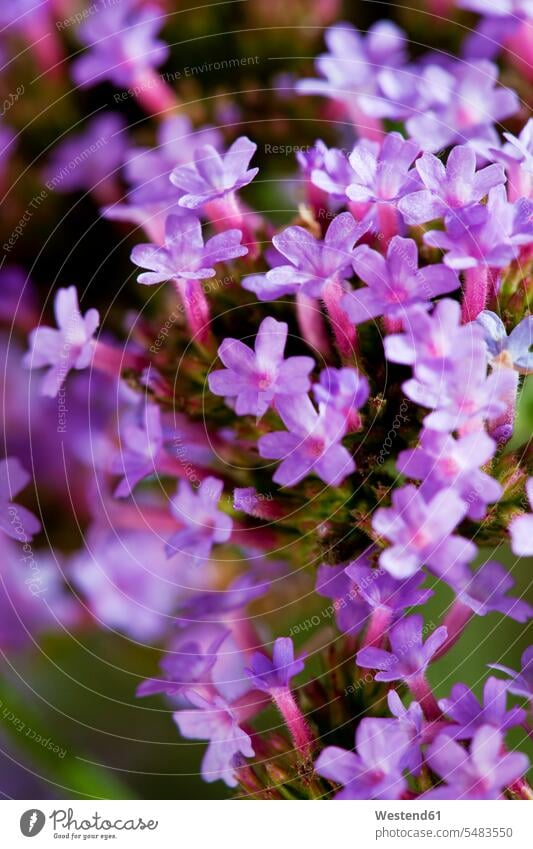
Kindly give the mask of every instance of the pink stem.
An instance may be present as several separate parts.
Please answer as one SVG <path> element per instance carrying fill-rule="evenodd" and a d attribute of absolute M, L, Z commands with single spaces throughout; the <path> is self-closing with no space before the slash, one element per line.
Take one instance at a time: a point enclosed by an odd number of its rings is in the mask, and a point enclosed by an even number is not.
<path fill-rule="evenodd" d="M 416 701 L 418 701 L 428 721 L 434 721 L 442 718 L 442 713 L 429 684 L 423 673 L 420 673 L 407 680 L 407 684 Z"/>
<path fill-rule="evenodd" d="M 322 292 L 322 296 L 330 321 L 337 346 L 341 355 L 346 358 L 352 358 L 356 355 L 357 334 L 355 326 L 348 317 L 341 305 L 341 300 L 345 293 L 337 276 L 334 276 L 325 281 Z"/>
<path fill-rule="evenodd" d="M 281 714 L 289 730 L 293 742 L 296 748 L 301 752 L 303 759 L 307 761 L 311 759 L 313 744 L 313 738 L 310 730 L 291 692 L 288 688 L 272 690 L 272 698 Z"/>
<path fill-rule="evenodd" d="M 112 377 L 118 378 L 125 369 L 132 369 L 139 370 L 148 364 L 142 355 L 133 354 L 122 348 L 116 348 L 98 339 L 94 344 L 93 355 L 91 362 L 91 366 L 97 370 Z"/>
<path fill-rule="evenodd" d="M 447 630 L 448 634 L 446 640 L 438 650 L 434 656 L 435 660 L 447 653 L 460 638 L 467 625 L 473 616 L 473 610 L 459 600 L 455 600 L 443 623 Z"/>
<path fill-rule="evenodd" d="M 63 78 L 63 64 L 66 59 L 61 41 L 48 16 L 37 11 L 25 17 L 24 32 L 35 58 L 37 64 L 41 72 L 57 79 Z"/>
<path fill-rule="evenodd" d="M 379 647 L 389 627 L 392 617 L 392 613 L 390 609 L 381 607 L 377 607 L 371 615 L 369 625 L 364 639 L 363 646 L 366 647 L 368 646 Z"/>
<path fill-rule="evenodd" d="M 175 282 L 176 288 L 179 294 L 193 341 L 206 346 L 210 338 L 210 313 L 209 304 L 202 286 L 201 281 L 178 278 Z"/>
<path fill-rule="evenodd" d="M 141 106 L 148 114 L 157 116 L 163 113 L 161 117 L 166 117 L 166 113 L 174 111 L 179 107 L 179 101 L 173 90 L 165 82 L 159 74 L 151 68 L 145 68 L 136 79 L 133 87 L 137 100 Z"/>
<path fill-rule="evenodd" d="M 384 134 L 383 126 L 380 119 L 368 115 L 364 113 L 354 98 L 348 107 L 351 120 L 356 128 L 360 137 L 376 141 L 382 141 Z"/>
<path fill-rule="evenodd" d="M 401 318 L 395 318 L 388 316 L 384 316 L 384 324 L 387 334 L 393 334 L 400 333 L 403 329 L 403 323 Z"/>
<path fill-rule="evenodd" d="M 489 268 L 485 265 L 480 265 L 473 268 L 470 268 L 465 271 L 465 282 L 463 292 L 462 318 L 464 323 L 470 322 L 475 320 L 481 311 L 485 309 L 489 292 Z"/>
<path fill-rule="evenodd" d="M 299 327 L 301 334 L 311 349 L 327 358 L 331 357 L 331 350 L 328 338 L 324 328 L 323 315 L 317 304 L 316 300 L 298 291 L 296 298 L 296 309 Z"/>
<path fill-rule="evenodd" d="M 259 248 L 256 242 L 253 230 L 249 223 L 251 213 L 247 215 L 243 209 L 235 192 L 231 192 L 224 196 L 206 203 L 204 207 L 204 212 L 217 232 L 223 232 L 230 228 L 239 229 L 242 233 L 242 241 L 248 248 L 248 258 L 253 259 L 258 256 Z"/>
<path fill-rule="evenodd" d="M 392 204 L 386 203 L 379 203 L 377 207 L 379 231 L 378 237 L 383 243 L 385 250 L 394 236 L 398 235 L 399 227 L 399 219 L 397 210 Z"/>

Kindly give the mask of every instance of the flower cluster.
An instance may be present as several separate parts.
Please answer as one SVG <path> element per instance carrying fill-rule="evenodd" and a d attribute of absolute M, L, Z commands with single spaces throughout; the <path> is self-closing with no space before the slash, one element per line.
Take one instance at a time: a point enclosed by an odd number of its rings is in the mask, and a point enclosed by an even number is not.
<path fill-rule="evenodd" d="M 42 633 L 99 629 L 157 649 L 146 654 L 134 690 L 139 698 L 165 699 L 172 709 L 171 730 L 186 740 L 205 741 L 200 770 L 205 782 L 222 781 L 240 795 L 277 799 L 532 799 L 527 756 L 513 734 L 533 735 L 533 649 L 525 649 L 519 671 L 503 664 L 505 647 L 487 636 L 494 675 L 480 668 L 481 695 L 464 682 L 460 664 L 438 677 L 472 622 L 481 632 L 492 615 L 520 638 L 533 610 L 525 595 L 521 558 L 533 554 L 533 464 L 521 432 L 527 376 L 533 373 L 533 320 L 529 313 L 533 287 L 533 119 L 525 122 L 518 94 L 500 82 L 497 61 L 509 51 L 518 70 L 527 57 L 525 28 L 533 25 L 528 3 L 462 1 L 456 5 L 482 15 L 477 30 L 463 45 L 465 60 L 432 52 L 410 60 L 407 37 L 392 21 L 381 21 L 362 34 L 350 24 L 334 24 L 324 33 L 328 51 L 316 59 L 316 74 L 293 84 L 293 101 L 319 94 L 324 113 L 341 119 L 348 150 L 320 140 L 297 156 L 298 210 L 281 225 L 252 205 L 264 161 L 238 119 L 217 130 L 210 121 L 199 127 L 157 70 L 172 54 L 160 35 L 166 16 L 153 4 L 130 1 L 101 7 L 77 30 L 83 52 L 70 66 L 73 81 L 84 89 L 102 84 L 128 89 L 156 128 L 153 145 L 118 113 L 99 116 L 55 146 L 38 178 L 58 193 L 87 192 L 116 243 L 130 239 L 122 275 L 133 279 L 116 302 L 94 308 L 93 290 L 60 282 L 53 296 L 54 321 L 39 317 L 36 283 L 13 265 L 0 268 L 5 334 L 6 457 L 0 465 L 1 536 L 0 649 L 16 652 Z M 33 558 L 31 543 L 41 547 L 27 592 L 16 567 L 19 550 Z M 63 551 L 59 523 L 72 525 Z M 30 433 L 20 426 L 32 401 Z M 36 486 L 15 502 L 30 480 L 31 467 Z"/>

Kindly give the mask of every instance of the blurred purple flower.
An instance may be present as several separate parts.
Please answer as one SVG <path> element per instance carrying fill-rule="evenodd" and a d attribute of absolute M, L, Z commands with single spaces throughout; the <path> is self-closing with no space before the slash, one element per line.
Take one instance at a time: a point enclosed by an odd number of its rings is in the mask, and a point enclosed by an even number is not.
<path fill-rule="evenodd" d="M 16 457 L 8 457 L 0 461 L 0 529 L 10 537 L 22 543 L 28 543 L 41 529 L 41 524 L 34 514 L 23 506 L 11 501 L 31 480 L 30 476 Z"/>
<path fill-rule="evenodd" d="M 273 477 L 273 481 L 283 486 L 294 486 L 309 474 L 313 472 L 330 486 L 337 486 L 356 469 L 355 462 L 346 448 L 339 444 L 345 433 L 346 422 L 334 411 L 322 405 L 317 412 L 308 396 L 297 395 L 293 398 L 280 397 L 277 403 L 277 410 L 288 431 L 279 431 L 261 436 L 258 442 L 259 453 L 262 458 L 283 460 Z"/>
<path fill-rule="evenodd" d="M 521 659 L 521 670 L 518 672 L 506 666 L 499 664 L 489 664 L 490 668 L 502 671 L 509 675 L 511 680 L 506 682 L 510 693 L 528 699 L 533 703 L 533 646 L 529 646 L 523 653 Z"/>
<path fill-rule="evenodd" d="M 519 322 L 508 336 L 505 326 L 498 315 L 488 310 L 484 310 L 477 316 L 476 321 L 482 328 L 491 364 L 499 364 L 512 367 L 524 375 L 533 372 L 533 354 L 529 351 L 533 343 L 533 316 L 527 316 Z"/>
<path fill-rule="evenodd" d="M 507 712 L 507 695 L 508 689 L 507 682 L 491 677 L 485 683 L 483 691 L 483 702 L 479 701 L 471 690 L 465 684 L 459 683 L 453 685 L 449 699 L 443 699 L 439 701 L 439 706 L 453 721 L 456 725 L 445 732 L 457 740 L 467 740 L 472 738 L 480 727 L 486 725 L 498 730 L 504 734 L 511 728 L 523 724 L 526 718 L 525 711 L 517 707 L 513 707 Z"/>
<path fill-rule="evenodd" d="M 409 738 L 402 730 L 391 726 L 390 721 L 365 717 L 358 725 L 356 733 L 356 743 L 357 753 L 334 746 L 328 746 L 320 754 L 315 764 L 316 771 L 322 777 L 339 784 L 343 787 L 333 798 L 340 800 L 399 799 L 407 788 L 407 783 L 402 774 L 401 762 L 409 743 Z"/>
<path fill-rule="evenodd" d="M 533 617 L 533 609 L 527 601 L 507 595 L 514 584 L 513 578 L 498 561 L 487 561 L 474 572 L 463 571 L 456 574 L 451 573 L 450 583 L 455 591 L 459 602 L 468 607 L 478 615 L 483 616 L 490 612 L 498 612 L 519 622 L 526 622 Z"/>
<path fill-rule="evenodd" d="M 185 638 L 178 644 L 172 646 L 172 650 L 166 652 L 160 663 L 163 678 L 148 678 L 137 687 L 136 696 L 141 697 L 162 693 L 171 696 L 179 695 L 194 684 L 209 684 L 209 675 L 218 658 L 218 651 L 230 633 L 228 629 L 218 626 L 208 626 L 210 630 L 210 642 L 204 647 L 201 640 L 197 637 Z"/>
<path fill-rule="evenodd" d="M 529 762 L 525 754 L 515 752 L 506 754 L 502 753 L 503 735 L 490 726 L 482 726 L 473 737 L 469 754 L 462 745 L 446 734 L 439 735 L 431 745 L 426 754 L 426 759 L 432 770 L 444 780 L 445 784 L 423 794 L 423 799 L 428 800 L 450 799 L 461 800 L 500 799 L 504 788 L 511 784 L 527 770 Z"/>
<path fill-rule="evenodd" d="M 268 316 L 262 321 L 257 334 L 253 351 L 240 340 L 227 338 L 220 345 L 218 355 L 227 369 L 211 372 L 208 377 L 209 388 L 213 394 L 236 399 L 235 410 L 238 415 L 250 414 L 261 417 L 271 404 L 275 405 L 278 399 L 286 395 L 306 394 L 310 388 L 309 374 L 314 367 L 314 360 L 310 357 L 300 356 L 284 359 L 284 353 L 288 332 L 288 325 Z"/>
<path fill-rule="evenodd" d="M 26 367 L 31 369 L 50 366 L 42 382 L 41 393 L 51 397 L 56 396 L 71 369 L 84 369 L 91 363 L 95 343 L 93 337 L 100 320 L 97 309 L 89 309 L 84 317 L 80 313 L 76 288 L 72 286 L 66 289 L 60 289 L 56 294 L 54 302 L 54 311 L 59 330 L 48 327 L 37 327 L 30 333 L 30 349 L 26 354 L 23 361 Z"/>
<path fill-rule="evenodd" d="M 513 553 L 519 556 L 528 556 L 533 555 L 533 513 L 518 516 L 512 520 L 509 526 L 509 530 L 511 535 L 511 546 Z M 533 478 L 529 478 L 526 485 L 526 490 L 530 505 L 533 511 Z"/>
<path fill-rule="evenodd" d="M 337 411 L 345 418 L 348 427 L 357 425 L 359 421 L 358 410 L 365 404 L 368 399 L 370 391 L 367 378 L 355 369 L 346 367 L 338 369 L 329 367 L 321 371 L 318 383 L 314 384 L 313 391 L 316 402 Z"/>
<path fill-rule="evenodd" d="M 356 325 L 382 315 L 404 319 L 410 308 L 429 302 L 431 298 L 458 289 L 460 282 L 456 274 L 441 264 L 434 264 L 418 269 L 418 248 L 413 240 L 395 236 L 390 242 L 386 257 L 366 245 L 358 246 L 353 255 L 353 267 L 360 278 L 366 283 L 367 287 L 355 290 L 344 296 L 342 305 L 350 318 Z"/>
<path fill-rule="evenodd" d="M 114 491 L 114 497 L 122 498 L 131 495 L 136 485 L 146 477 L 152 475 L 157 472 L 157 459 L 163 448 L 163 434 L 161 422 L 160 408 L 154 404 L 147 404 L 143 407 L 141 424 L 129 421 L 124 428 L 122 434 L 121 447 L 111 460 L 110 471 L 114 474 L 121 474 L 123 478 Z"/>
<path fill-rule="evenodd" d="M 181 480 L 178 484 L 177 492 L 170 502 L 171 512 L 183 528 L 172 535 L 166 545 L 167 556 L 171 557 L 177 553 L 189 555 L 196 562 L 204 562 L 208 560 L 214 544 L 228 541 L 234 524 L 229 516 L 217 509 L 223 490 L 223 482 L 213 477 L 205 477 L 195 493 L 188 480 Z"/>

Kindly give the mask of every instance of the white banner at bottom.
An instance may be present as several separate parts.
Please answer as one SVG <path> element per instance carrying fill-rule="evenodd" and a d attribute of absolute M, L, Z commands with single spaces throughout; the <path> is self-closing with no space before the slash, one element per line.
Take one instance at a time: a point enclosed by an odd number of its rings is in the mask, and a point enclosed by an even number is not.
<path fill-rule="evenodd" d="M 493 802 L 337 802 L 332 805 L 320 801 L 295 804 L 278 801 L 111 801 L 6 801 L 0 802 L 0 823 L 1 845 L 9 848 L 30 845 L 36 849 L 71 844 L 101 846 L 175 848 L 179 846 L 230 849 L 282 849 L 304 845 L 303 840 L 316 848 L 330 849 L 334 845 L 349 849 L 367 849 L 372 846 L 395 849 L 451 847 L 502 847 L 506 849 L 530 849 L 533 845 L 533 807 L 526 802 L 497 801 Z"/>

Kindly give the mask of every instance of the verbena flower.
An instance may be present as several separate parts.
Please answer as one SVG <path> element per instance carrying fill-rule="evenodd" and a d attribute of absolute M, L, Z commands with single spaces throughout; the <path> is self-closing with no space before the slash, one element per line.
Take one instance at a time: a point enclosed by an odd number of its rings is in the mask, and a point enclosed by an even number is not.
<path fill-rule="evenodd" d="M 477 316 L 476 321 L 482 328 L 491 364 L 496 365 L 500 364 L 514 368 L 522 374 L 527 374 L 533 372 L 533 355 L 530 351 L 533 341 L 533 316 L 527 316 L 514 328 L 508 336 L 505 326 L 499 316 L 488 310 L 484 310 Z"/>
<path fill-rule="evenodd" d="M 343 417 L 323 405 L 317 411 L 307 396 L 298 395 L 293 398 L 280 397 L 277 403 L 277 410 L 288 431 L 278 431 L 261 436 L 258 442 L 259 455 L 268 459 L 282 459 L 281 463 L 273 477 L 273 481 L 283 486 L 294 486 L 309 474 L 313 472 L 326 483 L 332 486 L 337 486 L 355 470 L 355 462 L 346 448 L 340 444 L 345 432 L 346 423 Z"/>
<path fill-rule="evenodd" d="M 254 653 L 251 660 L 250 667 L 245 670 L 249 676 L 255 688 L 264 692 L 269 693 L 274 690 L 281 690 L 289 687 L 290 680 L 304 669 L 304 662 L 302 658 L 295 660 L 294 655 L 293 639 L 280 637 L 275 640 L 271 659 L 264 654 L 259 652 Z"/>
<path fill-rule="evenodd" d="M 437 650 L 446 640 L 446 628 L 442 626 L 436 628 L 423 643 L 423 617 L 418 615 L 414 615 L 400 621 L 391 628 L 389 636 L 391 648 L 390 652 L 383 649 L 368 647 L 359 650 L 356 656 L 356 664 L 362 667 L 379 670 L 374 678 L 378 681 L 403 681 L 407 683 L 423 675 Z"/>
<path fill-rule="evenodd" d="M 180 480 L 176 494 L 170 501 L 171 511 L 177 522 L 184 527 L 170 536 L 166 546 L 167 555 L 171 557 L 177 553 L 187 554 L 197 562 L 205 562 L 209 557 L 214 544 L 229 541 L 233 524 L 232 519 L 217 508 L 223 489 L 223 482 L 213 477 L 206 477 L 195 492 L 187 480 Z"/>
<path fill-rule="evenodd" d="M 367 378 L 355 369 L 346 367 L 339 369 L 328 367 L 321 372 L 318 383 L 314 384 L 313 391 L 316 402 L 327 406 L 343 415 L 349 429 L 356 429 L 360 423 L 358 412 L 368 399 L 370 391 Z"/>
<path fill-rule="evenodd" d="M 525 754 L 515 752 L 506 754 L 502 754 L 503 735 L 490 726 L 482 726 L 473 737 L 469 753 L 461 744 L 445 734 L 439 735 L 429 748 L 426 757 L 431 769 L 444 780 L 445 784 L 425 793 L 422 798 L 429 800 L 450 799 L 466 800 L 493 799 L 501 798 L 503 789 L 517 779 L 527 770 L 529 762 Z"/>
<path fill-rule="evenodd" d="M 315 769 L 319 775 L 342 786 L 334 798 L 338 800 L 377 799 L 400 799 L 407 787 L 407 782 L 403 776 L 401 762 L 409 742 L 407 735 L 397 728 L 392 728 L 386 720 L 364 718 L 358 725 L 356 733 L 356 753 L 334 746 L 328 746 L 320 754 L 315 764 Z"/>
<path fill-rule="evenodd" d="M 55 316 L 59 329 L 39 326 L 30 333 L 30 349 L 24 359 L 24 364 L 30 369 L 50 366 L 42 382 L 41 394 L 53 397 L 57 394 L 71 369 L 84 369 L 90 364 L 94 350 L 93 336 L 100 321 L 97 309 L 89 309 L 84 317 L 80 313 L 76 288 L 72 286 L 67 289 L 60 289 L 55 296 L 54 305 Z"/>
<path fill-rule="evenodd" d="M 457 599 L 475 613 L 482 616 L 490 612 L 498 612 L 510 618 L 520 622 L 524 622 L 533 617 L 533 607 L 524 599 L 509 596 L 509 592 L 514 585 L 514 580 L 504 567 L 496 561 L 489 560 L 472 573 L 463 570 L 455 572 L 451 571 L 448 579 L 457 595 Z"/>
<path fill-rule="evenodd" d="M 137 697 L 143 697 L 161 693 L 171 696 L 175 696 L 182 693 L 196 684 L 206 684 L 209 680 L 209 675 L 218 658 L 218 651 L 231 632 L 221 626 L 199 626 L 196 630 L 195 635 L 173 642 L 171 651 L 165 654 L 160 663 L 160 667 L 164 678 L 148 678 L 138 686 L 136 693 Z M 207 638 L 211 640 L 204 648 L 205 637 L 203 641 L 198 634 L 199 627 L 205 631 L 209 627 L 211 632 Z"/>
<path fill-rule="evenodd" d="M 332 608 L 337 626 L 342 633 L 357 634 L 368 620 L 371 610 L 368 604 L 362 597 L 357 586 L 347 573 L 344 565 L 331 566 L 322 563 L 318 568 L 315 588 L 316 594 L 333 600 Z M 357 560 L 363 564 L 367 564 L 367 559 L 364 555 Z"/>
<path fill-rule="evenodd" d="M 506 682 L 510 693 L 533 701 L 533 646 L 529 646 L 523 653 L 521 659 L 521 668 L 519 672 L 500 664 L 490 664 L 491 668 L 504 672 L 510 676 L 511 680 Z"/>
<path fill-rule="evenodd" d="M 352 202 L 373 204 L 386 203 L 395 204 L 404 196 L 419 187 L 420 181 L 417 171 L 410 168 L 420 151 L 418 144 L 411 140 L 405 140 L 397 131 L 386 135 L 381 146 L 377 143 L 366 140 L 358 142 L 349 156 L 349 160 L 353 173 L 352 180 L 345 192 Z"/>
<path fill-rule="evenodd" d="M 457 275 L 440 263 L 418 269 L 418 250 L 415 241 L 395 236 L 390 243 L 386 257 L 364 244 L 354 251 L 352 262 L 357 275 L 366 283 L 367 287 L 354 290 L 344 296 L 342 304 L 349 317 L 356 325 L 382 315 L 394 318 L 404 318 L 407 312 L 414 306 L 428 303 L 432 298 L 458 288 L 459 282 Z"/>
<path fill-rule="evenodd" d="M 209 387 L 213 394 L 235 399 L 235 410 L 238 415 L 252 414 L 261 417 L 271 404 L 275 405 L 278 398 L 289 395 L 306 394 L 310 388 L 309 374 L 314 367 L 314 361 L 311 357 L 299 356 L 283 359 L 288 333 L 288 325 L 268 316 L 262 321 L 257 334 L 253 350 L 239 340 L 229 338 L 224 340 L 219 348 L 218 355 L 227 369 L 211 372 L 208 377 Z"/>
<path fill-rule="evenodd" d="M 30 476 L 16 457 L 8 457 L 0 461 L 0 529 L 10 537 L 22 543 L 26 543 L 41 530 L 41 524 L 34 514 L 25 507 L 13 502 L 13 498 L 30 482 Z"/>
<path fill-rule="evenodd" d="M 461 683 L 456 684 L 452 687 L 450 698 L 440 700 L 439 704 L 442 709 L 453 721 L 455 726 L 446 731 L 457 740 L 470 740 L 483 725 L 489 726 L 500 731 L 504 734 L 511 728 L 522 724 L 526 717 L 525 711 L 515 706 L 507 711 L 507 696 L 508 688 L 506 682 L 490 677 L 486 682 L 483 689 L 483 700 L 479 701 L 471 690 L 465 685 Z"/>
<path fill-rule="evenodd" d="M 258 172 L 258 168 L 248 169 L 249 163 L 258 146 L 243 135 L 235 141 L 225 153 L 220 153 L 211 145 L 203 145 L 194 150 L 194 162 L 174 168 L 170 177 L 171 182 L 185 193 L 179 200 L 180 205 L 189 209 L 195 209 L 213 200 L 220 199 L 250 183 Z"/>
<path fill-rule="evenodd" d="M 387 697 L 388 709 L 397 719 L 390 725 L 396 727 L 404 733 L 409 741 L 402 759 L 402 766 L 415 776 L 419 775 L 423 765 L 423 755 L 421 747 L 426 741 L 424 717 L 422 709 L 418 702 L 412 701 L 406 709 L 399 696 L 395 690 L 390 690 Z"/>
<path fill-rule="evenodd" d="M 533 513 L 530 513 L 514 518 L 510 524 L 509 529 L 511 537 L 511 547 L 514 553 L 518 556 L 528 556 L 533 554 Z M 526 485 L 526 490 L 530 505 L 533 511 L 533 478 L 529 478 Z"/>

